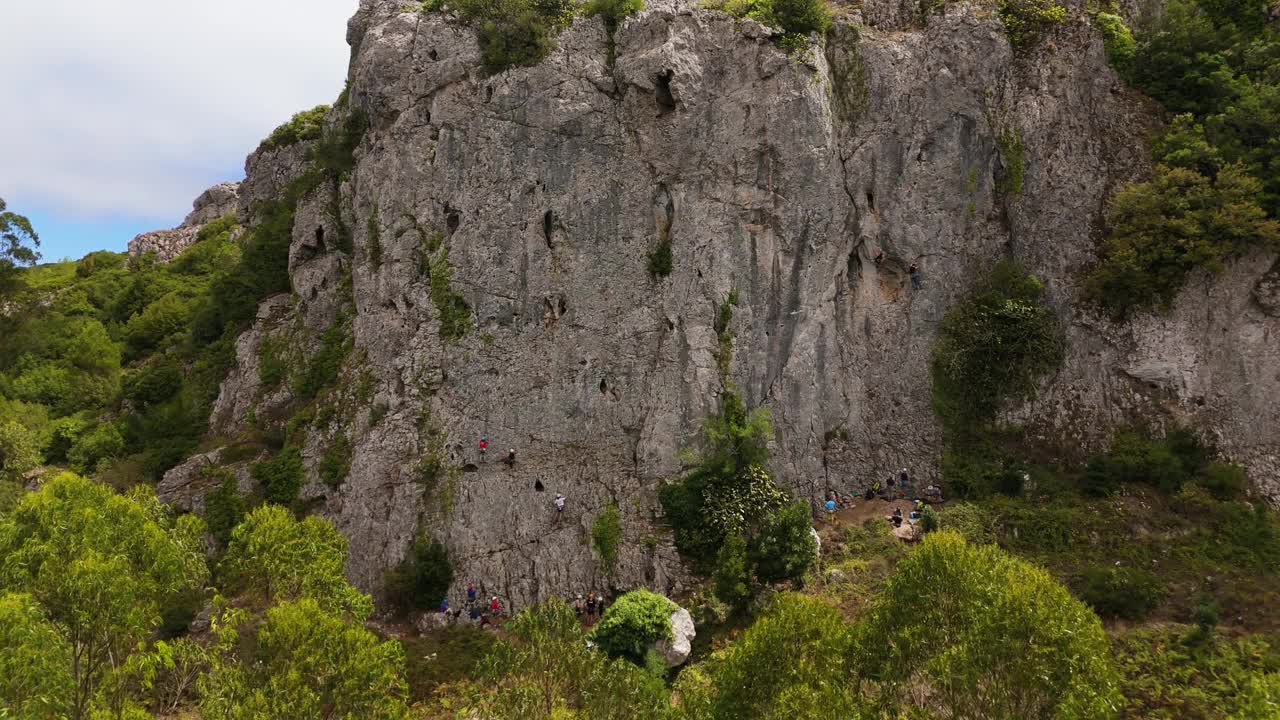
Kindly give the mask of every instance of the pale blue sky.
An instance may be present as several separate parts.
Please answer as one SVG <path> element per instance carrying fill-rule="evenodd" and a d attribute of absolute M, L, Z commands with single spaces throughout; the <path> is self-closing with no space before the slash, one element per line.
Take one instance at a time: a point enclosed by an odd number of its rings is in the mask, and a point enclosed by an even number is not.
<path fill-rule="evenodd" d="M 78 257 L 97 249 L 122 250 L 135 233 L 174 226 L 189 212 L 191 201 L 210 184 L 243 177 L 243 158 L 275 127 L 297 110 L 332 101 L 342 88 L 349 52 L 345 42 L 346 19 L 356 10 L 357 0 L 220 0 L 216 2 L 175 2 L 171 0 L 41 0 L 0 3 L 0 84 L 4 89 L 6 109 L 0 116 L 0 193 L 12 211 L 29 216 L 39 233 L 45 261 Z"/>

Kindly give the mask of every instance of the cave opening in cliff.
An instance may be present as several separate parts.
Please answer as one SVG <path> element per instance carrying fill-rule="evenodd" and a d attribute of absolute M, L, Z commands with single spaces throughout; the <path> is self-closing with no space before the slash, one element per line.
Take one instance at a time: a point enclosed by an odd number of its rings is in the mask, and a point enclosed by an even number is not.
<path fill-rule="evenodd" d="M 536 492 L 545 492 L 545 487 L 541 480 L 535 480 L 534 488 Z"/>
<path fill-rule="evenodd" d="M 663 73 L 658 75 L 655 79 L 655 100 L 659 108 L 659 114 L 665 114 L 672 111 L 676 108 L 676 103 L 673 96 L 670 85 L 673 74 L 673 70 L 667 70 Z"/>
<path fill-rule="evenodd" d="M 318 226 L 315 231 L 315 239 L 318 249 L 322 251 L 325 249 L 324 238 L 324 230 L 323 226 Z"/>

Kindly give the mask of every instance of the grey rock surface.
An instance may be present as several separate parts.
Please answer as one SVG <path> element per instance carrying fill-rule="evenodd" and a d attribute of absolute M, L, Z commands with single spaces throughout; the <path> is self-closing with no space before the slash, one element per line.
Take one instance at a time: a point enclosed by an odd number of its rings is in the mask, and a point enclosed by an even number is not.
<path fill-rule="evenodd" d="M 692 643 L 696 635 L 696 628 L 692 617 L 688 610 L 682 607 L 678 607 L 673 612 L 670 618 L 670 625 L 672 632 L 672 640 L 662 639 L 654 643 L 654 648 L 664 659 L 668 667 L 676 667 L 687 661 L 692 651 Z"/>
<path fill-rule="evenodd" d="M 177 228 L 141 233 L 128 243 L 128 254 L 131 259 L 151 254 L 157 262 L 168 263 L 197 241 L 199 232 L 204 225 L 225 215 L 238 212 L 240 183 L 220 183 L 203 192 L 193 203 L 193 210 Z"/>
<path fill-rule="evenodd" d="M 830 488 L 852 495 L 864 482 L 908 468 L 919 486 L 936 482 L 941 436 L 929 402 L 928 363 L 939 321 L 996 260 L 1012 257 L 1043 279 L 1069 333 L 1068 361 L 1034 401 L 1007 411 L 1033 437 L 1079 455 L 1102 446 L 1114 429 L 1133 421 L 1193 425 L 1249 470 L 1261 493 L 1280 502 L 1280 326 L 1261 278 L 1276 258 L 1252 256 L 1190 284 L 1171 313 L 1116 326 L 1080 304 L 1080 280 L 1095 263 L 1108 193 L 1145 172 L 1152 109 L 1106 66 L 1101 38 L 1079 11 L 1028 59 L 1013 56 L 998 19 L 982 4 L 956 3 L 924 24 L 907 20 L 913 3 L 866 2 L 867 26 L 839 25 L 819 50 L 791 59 L 770 41 L 771 30 L 678 0 L 658 2 L 621 25 L 612 67 L 599 21 L 579 19 L 542 64 L 484 77 L 473 32 L 442 15 L 405 12 L 397 0 L 363 0 L 347 31 L 352 47 L 350 102 L 371 120 L 353 171 L 332 196 L 328 187 L 299 204 L 290 256 L 293 300 L 273 300 L 237 347 L 237 366 L 222 387 L 213 426 L 229 434 L 280 401 L 260 396 L 253 350 L 263 336 L 286 332 L 303 356 L 349 304 L 355 352 L 344 379 L 371 378 L 365 405 L 385 408 L 376 424 L 361 403 L 349 403 L 308 442 L 309 499 L 349 537 L 352 581 L 374 593 L 419 533 L 445 543 L 453 558 L 457 588 L 480 581 L 515 611 L 542 597 L 640 584 L 672 595 L 688 577 L 662 524 L 656 489 L 681 470 L 678 450 L 694 445 L 723 388 L 716 309 L 736 290 L 729 378 L 747 400 L 774 412 L 774 474 L 791 492 L 816 504 Z M 254 200 L 270 199 L 306 168 L 304 146 L 251 155 L 238 198 L 242 218 Z M 321 441 L 339 431 L 351 438 L 351 473 L 336 489 L 320 485 L 313 472 Z M 612 502 L 622 513 L 621 554 L 611 572 L 591 549 L 591 521 Z M 458 340 L 444 339 L 432 273 L 471 307 L 470 332 Z M 646 256 L 668 239 L 675 259 L 670 277 L 650 279 Z M 912 262 L 923 269 L 924 288 L 912 291 L 905 272 Z M 331 242 L 340 224 L 352 235 L 350 253 Z M 563 518 L 551 508 L 556 492 L 569 498 Z M 514 467 L 498 462 L 505 447 L 519 451 Z M 423 473 L 424 458 L 442 461 L 443 473 Z M 1005 191 L 1021 163 L 1021 189 Z M 489 457 L 478 453 L 479 437 L 489 437 Z"/>
<path fill-rule="evenodd" d="M 213 186 L 200 195 L 193 203 L 193 211 L 184 219 L 183 226 L 200 226 L 229 214 L 237 211 L 239 199 L 239 183 L 226 182 Z"/>

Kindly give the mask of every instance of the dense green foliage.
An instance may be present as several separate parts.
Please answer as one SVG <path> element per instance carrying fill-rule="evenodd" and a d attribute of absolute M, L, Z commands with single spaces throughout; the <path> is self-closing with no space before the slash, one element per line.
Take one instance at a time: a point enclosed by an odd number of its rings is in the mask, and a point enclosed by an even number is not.
<path fill-rule="evenodd" d="M 1164 598 L 1165 592 L 1159 579 L 1149 572 L 1135 568 L 1113 567 L 1104 568 L 1094 567 L 1088 569 L 1080 581 L 1078 595 L 1102 617 L 1116 617 L 1131 620 L 1141 620 L 1154 610 Z"/>
<path fill-rule="evenodd" d="M 853 642 L 860 672 L 876 684 L 879 701 L 895 707 L 911 701 L 911 685 L 924 683 L 933 689 L 928 705 L 948 717 L 1114 718 L 1121 704 L 1117 676 L 1110 662 L 1106 637 L 1096 616 L 1040 568 L 1011 557 L 991 546 L 969 546 L 958 534 L 939 532 L 927 535 L 922 546 L 897 565 L 883 596 L 868 610 L 856 630 Z"/>
<path fill-rule="evenodd" d="M 295 501 L 303 483 L 304 473 L 300 451 L 295 447 L 287 447 L 272 458 L 255 463 L 251 469 L 251 476 L 257 485 L 262 496 L 267 502 L 287 506 Z"/>
<path fill-rule="evenodd" d="M 0 197 L 0 300 L 5 297 L 13 272 L 16 268 L 34 264 L 40 257 L 38 252 L 39 238 L 28 218 L 8 210 L 5 200 Z"/>
<path fill-rule="evenodd" d="M 1267 6 L 1263 1 L 1172 0 L 1153 27 L 1139 34 L 1130 58 L 1116 65 L 1132 84 L 1162 103 L 1175 117 L 1164 135 L 1156 140 L 1153 152 L 1157 165 L 1152 179 L 1120 188 L 1110 202 L 1111 231 L 1102 250 L 1102 263 L 1088 280 L 1092 298 L 1119 319 L 1136 310 L 1167 308 L 1194 269 L 1220 270 L 1226 261 L 1254 249 L 1280 248 L 1280 162 L 1280 74 L 1275 71 L 1280 53 L 1280 31 L 1266 21 Z M 1116 44 L 1108 34 L 1109 49 Z"/>
<path fill-rule="evenodd" d="M 1015 51 L 1027 51 L 1039 42 L 1043 35 L 1066 20 L 1068 12 L 1066 8 L 1054 0 L 998 0 L 998 13 L 1004 25 L 1010 43 Z"/>
<path fill-rule="evenodd" d="M 849 655 L 849 630 L 835 608 L 816 599 L 788 593 L 778 595 L 739 640 L 709 662 L 708 667 L 685 671 L 676 687 L 680 693 L 682 716 L 691 720 L 735 720 L 739 718 L 860 718 L 859 702 Z"/>
<path fill-rule="evenodd" d="M 670 699 L 660 679 L 624 660 L 611 659 L 603 653 L 589 649 L 586 634 L 571 608 L 560 602 L 552 601 L 528 608 L 506 625 L 504 635 L 482 663 L 479 682 L 461 691 L 463 715 L 506 720 L 556 720 L 581 717 L 593 720 L 631 720 L 635 718 L 663 719 L 671 714 Z"/>
<path fill-rule="evenodd" d="M 403 562 L 388 574 L 386 581 L 386 591 L 391 602 L 403 612 L 434 609 L 439 606 L 454 578 L 453 571 L 447 548 L 440 543 L 420 534 L 415 540 Z"/>
<path fill-rule="evenodd" d="M 67 473 L 48 480 L 39 491 L 25 495 L 12 512 L 0 518 L 0 597 L 9 592 L 28 596 L 39 605 L 41 615 L 56 629 L 58 647 L 14 648 L 12 653 L 48 652 L 46 663 L 72 658 L 70 667 L 60 665 L 47 680 L 65 691 L 68 683 L 58 678 L 65 672 L 71 677 L 70 693 L 38 700 L 42 704 L 65 707 L 70 718 L 86 718 L 100 701 L 98 689 L 116 680 L 160 623 L 161 608 L 181 593 L 200 587 L 208 575 L 203 559 L 202 522 L 189 515 L 173 520 L 149 489 L 139 488 L 124 497 L 107 487 Z M 48 626 L 27 623 L 17 640 L 39 641 L 48 634 Z M 20 691 L 34 680 L 24 675 L 15 687 Z M 0 697 L 0 705 L 15 701 Z"/>
<path fill-rule="evenodd" d="M 362 619 L 373 611 L 370 598 L 349 585 L 346 580 L 344 567 L 348 547 L 346 538 L 327 521 L 313 516 L 297 521 L 286 509 L 277 506 L 265 505 L 251 511 L 233 532 L 219 573 L 228 588 L 274 600 L 312 599 L 333 612 L 347 612 Z"/>
<path fill-rule="evenodd" d="M 725 539 L 717 555 L 711 578 L 713 591 L 716 598 L 737 611 L 743 611 L 754 596 L 752 585 L 752 577 L 747 560 L 747 548 L 745 538 L 739 533 L 731 533 Z"/>
<path fill-rule="evenodd" d="M 267 611 L 261 623 L 250 625 L 246 614 L 233 611 L 223 614 L 217 627 L 212 670 L 200 678 L 201 716 L 212 720 L 256 720 L 260 718 L 371 718 L 389 720 L 408 717 L 404 651 L 398 642 L 380 639 L 365 628 L 328 609 L 312 598 L 280 603 Z"/>
<path fill-rule="evenodd" d="M 48 718 L 69 716 L 69 699 L 73 696 L 73 680 L 71 670 L 71 649 L 63 639 L 59 630 L 46 616 L 40 605 L 29 594 L 0 593 L 0 718 Z"/>
<path fill-rule="evenodd" d="M 969 297 L 952 308 L 942 320 L 931 364 L 933 406 L 951 439 L 970 437 L 993 421 L 1004 402 L 1032 398 L 1042 377 L 1058 368 L 1063 358 L 1061 334 L 1054 311 L 1043 303 L 1043 285 L 1010 262 L 1001 262 Z"/>
<path fill-rule="evenodd" d="M 1136 49 L 1136 41 L 1132 32 L 1122 17 L 1111 13 L 1099 12 L 1093 16 L 1095 25 L 1103 36 L 1106 55 L 1109 62 L 1112 66 L 1123 71 L 1129 67 L 1133 59 Z"/>
<path fill-rule="evenodd" d="M 609 606 L 600 622 L 593 629 L 592 638 L 604 652 L 613 657 L 624 658 L 643 666 L 646 654 L 653 643 L 663 639 L 671 639 L 670 615 L 675 608 L 673 603 L 663 596 L 640 588 L 627 593 L 619 597 Z"/>
<path fill-rule="evenodd" d="M 567 0 L 461 0 L 449 3 L 449 7 L 465 22 L 476 29 L 481 52 L 481 61 L 486 74 L 496 74 L 513 67 L 535 65 L 553 51 L 558 34 L 572 22 L 577 6 Z M 425 11 L 434 10 L 438 3 L 428 2 L 422 6 Z M 624 8 L 627 3 L 615 4 L 618 9 Z"/>
<path fill-rule="evenodd" d="M 318 464 L 317 470 L 321 480 L 329 487 L 336 488 L 346 480 L 351 468 L 351 448 L 349 438 L 340 430 L 327 447 Z"/>
<path fill-rule="evenodd" d="M 832 25 L 831 11 L 824 0 L 723 0 L 710 5 L 737 17 L 752 19 L 783 31 L 778 41 L 783 47 L 797 49 L 807 46 L 811 34 L 823 35 Z"/>
<path fill-rule="evenodd" d="M 803 501 L 797 501 L 786 505 L 765 518 L 758 531 L 751 537 L 748 549 L 748 556 L 752 562 L 758 579 L 765 583 L 773 583 L 789 579 L 798 580 L 805 576 L 817 556 L 817 543 L 812 534 L 809 505 Z"/>
<path fill-rule="evenodd" d="M 611 503 L 594 517 L 591 528 L 592 544 L 607 574 L 612 573 L 618 554 L 621 537 L 621 517 L 616 503 Z"/>
<path fill-rule="evenodd" d="M 231 471 L 210 466 L 206 472 L 219 482 L 214 490 L 205 497 L 205 518 L 209 532 L 224 546 L 230 541 L 233 529 L 241 523 L 246 512 L 246 499 L 239 493 L 236 477 Z"/>
<path fill-rule="evenodd" d="M 1085 494 L 1093 496 L 1111 495 L 1127 483 L 1143 483 L 1151 485 L 1167 493 L 1177 493 L 1185 483 L 1194 481 L 1210 490 L 1221 499 L 1231 499 L 1243 489 L 1242 469 L 1210 462 L 1211 450 L 1203 445 L 1193 433 L 1185 430 L 1173 430 L 1163 439 L 1153 439 L 1132 431 L 1122 431 L 1115 436 L 1108 451 L 1091 459 L 1086 466 L 1080 487 Z"/>
<path fill-rule="evenodd" d="M 321 105 L 314 108 L 297 113 L 287 122 L 277 127 L 260 145 L 260 150 L 273 150 L 296 144 L 300 142 L 318 140 L 322 134 L 324 118 L 330 109 L 328 105 Z"/>

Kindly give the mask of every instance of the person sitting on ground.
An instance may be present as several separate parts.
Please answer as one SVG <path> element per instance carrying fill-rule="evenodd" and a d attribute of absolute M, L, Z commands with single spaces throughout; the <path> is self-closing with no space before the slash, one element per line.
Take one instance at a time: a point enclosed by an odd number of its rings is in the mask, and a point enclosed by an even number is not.
<path fill-rule="evenodd" d="M 863 496 L 865 501 L 871 501 L 874 497 L 874 490 L 871 488 L 867 488 L 864 492 Z"/>
<path fill-rule="evenodd" d="M 580 618 L 582 617 L 584 610 L 583 596 L 579 593 L 575 599 L 573 604 L 573 608 L 576 616 Z"/>
<path fill-rule="evenodd" d="M 489 608 L 491 615 L 496 616 L 500 615 L 500 605 L 498 597 L 495 596 L 491 598 Z"/>
<path fill-rule="evenodd" d="M 439 612 L 447 614 L 449 610 L 449 601 L 447 596 L 442 599 L 442 601 L 439 607 Z"/>

